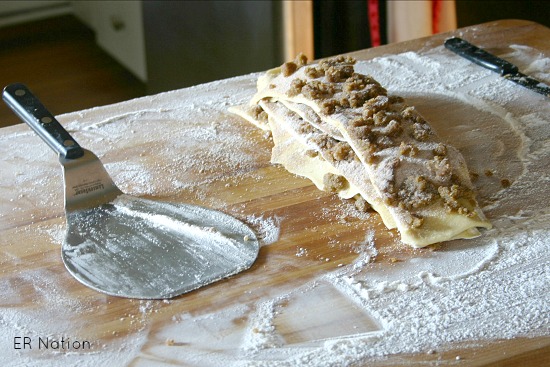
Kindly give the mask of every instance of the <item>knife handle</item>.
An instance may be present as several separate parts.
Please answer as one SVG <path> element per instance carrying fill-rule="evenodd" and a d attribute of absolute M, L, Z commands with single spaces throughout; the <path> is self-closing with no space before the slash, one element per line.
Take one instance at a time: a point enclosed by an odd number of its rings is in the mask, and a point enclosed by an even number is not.
<path fill-rule="evenodd" d="M 444 44 L 446 48 L 467 59 L 481 66 L 498 73 L 501 75 L 513 74 L 519 71 L 517 66 L 507 61 L 497 57 L 458 37 L 454 37 L 446 40 Z"/>
<path fill-rule="evenodd" d="M 84 155 L 84 151 L 80 146 L 62 126 L 56 119 L 31 92 L 24 84 L 18 83 L 5 86 L 2 97 L 5 102 L 15 113 L 20 119 L 26 123 L 56 152 L 66 159 L 75 159 Z"/>

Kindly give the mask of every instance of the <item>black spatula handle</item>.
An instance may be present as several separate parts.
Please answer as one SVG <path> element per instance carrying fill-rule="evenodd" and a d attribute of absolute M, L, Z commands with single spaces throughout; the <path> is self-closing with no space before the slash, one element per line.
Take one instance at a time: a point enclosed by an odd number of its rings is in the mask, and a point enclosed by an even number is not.
<path fill-rule="evenodd" d="M 41 103 L 24 84 L 18 83 L 5 86 L 2 97 L 6 103 L 16 114 L 20 119 L 26 123 L 56 152 L 66 159 L 75 159 L 81 157 L 84 153 L 83 149 L 79 145 L 48 110 Z"/>
<path fill-rule="evenodd" d="M 457 37 L 453 37 L 446 40 L 444 44 L 446 48 L 467 59 L 479 65 L 496 72 L 501 75 L 514 74 L 518 72 L 518 67 L 513 64 L 477 47 L 462 39 Z"/>

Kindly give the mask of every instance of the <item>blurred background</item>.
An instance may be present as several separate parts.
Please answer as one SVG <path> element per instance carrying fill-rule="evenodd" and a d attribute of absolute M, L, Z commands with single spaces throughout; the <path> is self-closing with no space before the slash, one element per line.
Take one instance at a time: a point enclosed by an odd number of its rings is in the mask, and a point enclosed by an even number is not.
<path fill-rule="evenodd" d="M 46 0 L 0 1 L 0 80 L 2 87 L 12 82 L 22 82 L 28 85 L 55 115 L 118 102 L 138 97 L 272 68 L 302 52 L 313 59 L 420 37 L 499 19 L 526 19 L 550 26 L 550 3 L 545 0 L 363 0 L 240 0 L 164 1 L 158 0 L 86 1 Z M 0 127 L 12 125 L 20 122 L 5 105 L 0 105 Z"/>

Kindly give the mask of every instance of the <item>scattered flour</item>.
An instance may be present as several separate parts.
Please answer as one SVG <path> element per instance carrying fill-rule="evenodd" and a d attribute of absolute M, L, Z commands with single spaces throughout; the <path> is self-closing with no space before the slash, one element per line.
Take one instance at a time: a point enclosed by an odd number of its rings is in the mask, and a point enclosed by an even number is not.
<path fill-rule="evenodd" d="M 260 241 L 261 245 L 267 245 L 275 243 L 279 239 L 280 231 L 280 226 L 281 218 L 278 217 L 264 218 L 264 216 L 256 217 L 258 216 L 248 216 L 245 221 L 252 226 L 255 230 Z"/>
<path fill-rule="evenodd" d="M 550 220 L 548 184 L 550 180 L 547 164 L 550 160 L 550 108 L 545 98 L 525 91 L 491 73 L 458 58 L 451 59 L 440 48 L 423 55 L 409 53 L 357 64 L 356 69 L 372 74 L 392 91 L 418 103 L 421 113 L 436 108 L 439 115 L 429 116 L 439 134 L 464 151 L 469 164 L 481 177 L 476 181 L 485 210 L 495 227 L 476 239 L 455 241 L 442 249 L 389 266 L 372 261 L 377 255 L 375 238 L 368 232 L 356 261 L 327 274 L 322 278 L 345 297 L 361 305 L 366 318 L 372 318 L 381 327 L 376 331 L 318 340 L 314 347 L 296 348 L 292 345 L 284 344 L 266 348 L 272 352 L 242 364 L 260 366 L 346 366 L 399 353 L 430 353 L 450 347 L 450 343 L 483 341 L 525 337 L 548 336 L 550 332 L 550 257 L 548 253 Z M 534 73 L 545 82 L 550 82 L 547 66 L 550 60 L 523 46 L 512 46 L 510 57 L 523 69 Z M 460 110 L 443 113 L 445 106 L 458 103 Z M 271 339 L 284 338 L 284 331 L 274 329 Z M 423 105 L 423 99 L 440 102 L 443 107 Z M 437 83 L 425 79 L 426 74 L 433 76 Z M 503 179 L 510 180 L 511 186 L 501 184 Z"/>
<path fill-rule="evenodd" d="M 74 298 L 59 281 L 68 277 L 63 270 L 27 270 L 12 274 L 1 274 L 0 291 L 12 304 L 0 303 L 0 329 L 7 337 L 0 338 L 0 349 L 11 353 L 0 354 L 0 365 L 55 365 L 149 365 L 183 364 L 197 366 L 352 366 L 399 353 L 436 353 L 455 343 L 550 335 L 550 204 L 548 163 L 550 159 L 550 104 L 544 99 L 444 50 L 442 46 L 422 54 L 408 53 L 357 63 L 356 70 L 374 75 L 389 91 L 403 96 L 433 123 L 435 130 L 463 153 L 470 168 L 480 177 L 475 181 L 483 209 L 495 227 L 476 239 L 454 241 L 440 248 L 388 266 L 374 261 L 378 255 L 375 232 L 367 232 L 363 241 L 355 247 L 358 253 L 354 262 L 334 269 L 294 290 L 283 287 L 264 290 L 266 296 L 195 315 L 183 312 L 172 315 L 172 322 L 152 330 L 152 316 L 158 308 L 176 306 L 161 302 L 128 302 L 136 313 L 118 320 L 133 327 L 127 336 L 107 341 L 89 353 L 79 352 L 62 353 L 46 361 L 42 355 L 13 350 L 13 337 L 25 333 L 75 337 L 86 327 L 86 315 L 105 313 L 109 306 L 108 298 Z M 113 109 L 93 109 L 62 117 L 77 139 L 90 142 L 89 148 L 106 161 L 113 178 L 125 181 L 130 194 L 179 195 L 182 190 L 188 199 L 218 206 L 228 205 L 207 187 L 227 184 L 219 172 L 235 172 L 233 186 L 250 177 L 257 168 L 269 161 L 269 150 L 257 147 L 261 139 L 249 139 L 255 132 L 228 116 L 226 124 L 208 125 L 209 118 L 225 114 L 228 106 L 246 102 L 254 91 L 256 74 L 231 79 L 237 90 L 227 91 L 223 81 L 126 102 L 123 109 L 141 112 L 113 114 Z M 29 215 L 29 207 L 40 208 L 38 219 L 61 216 L 61 184 L 39 178 L 56 168 L 46 148 L 39 148 L 33 167 L 22 171 L 14 178 L 0 177 L 1 196 L 18 198 L 17 202 L 2 202 L 0 228 L 6 228 Z M 338 335 L 313 336 L 304 330 L 286 330 L 278 325 L 297 305 L 310 305 L 311 299 L 337 303 L 341 308 L 332 309 L 334 322 L 342 324 Z M 524 70 L 550 84 L 549 60 L 536 50 L 517 45 L 506 56 Z M 284 218 L 247 213 L 244 220 L 256 230 L 263 245 L 272 244 L 285 238 L 280 228 Z M 36 142 L 32 134 L 17 132 L 0 137 L 3 146 L 15 138 L 22 146 Z M 24 153 L 11 149 L 4 165 L 22 165 L 28 162 Z M 339 309 L 356 311 L 366 323 L 361 327 L 344 323 L 347 313 Z M 308 251 L 298 246 L 291 257 L 297 267 L 308 261 Z M 54 241 L 60 238 L 61 224 L 39 229 Z M 124 162 L 111 158 L 109 146 L 128 150 Z M 17 258 L 6 250 L 2 262 L 17 266 Z M 205 121 L 189 129 L 174 127 L 187 121 Z M 45 188 L 38 194 L 28 183 L 36 181 Z M 174 145 L 159 147 L 155 140 L 172 140 Z M 23 307 L 30 299 L 41 307 Z M 300 342 L 291 342 L 298 332 L 302 332 Z M 7 239 L 0 240 L 3 249 L 10 245 Z M 18 169 L 5 166 L 12 173 Z"/>

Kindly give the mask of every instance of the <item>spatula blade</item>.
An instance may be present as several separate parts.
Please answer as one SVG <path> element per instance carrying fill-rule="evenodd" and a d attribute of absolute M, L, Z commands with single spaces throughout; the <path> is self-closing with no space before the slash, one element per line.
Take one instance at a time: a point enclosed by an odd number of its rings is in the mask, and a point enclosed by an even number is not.
<path fill-rule="evenodd" d="M 122 195 L 112 203 L 89 209 L 69 213 L 67 217 L 68 228 L 62 251 L 62 257 L 66 267 L 73 276 L 87 286 L 110 295 L 144 299 L 160 299 L 173 297 L 238 273 L 250 267 L 258 256 L 259 244 L 253 231 L 240 221 L 221 212 L 195 206 L 154 201 Z"/>

